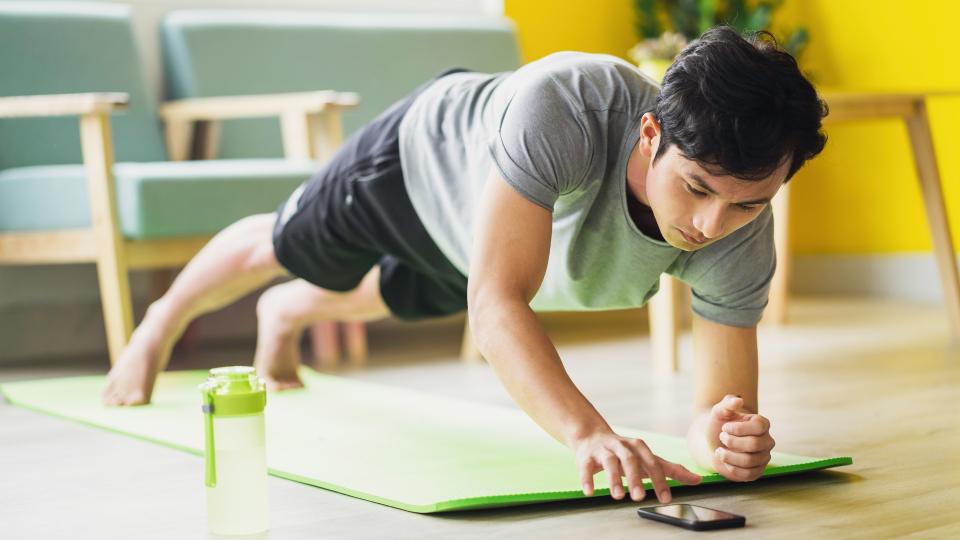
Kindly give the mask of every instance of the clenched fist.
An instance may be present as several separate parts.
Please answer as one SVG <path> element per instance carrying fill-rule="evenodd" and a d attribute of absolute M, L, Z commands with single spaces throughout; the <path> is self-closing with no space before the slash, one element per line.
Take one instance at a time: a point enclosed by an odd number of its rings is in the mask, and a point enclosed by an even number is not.
<path fill-rule="evenodd" d="M 714 469 L 728 480 L 742 482 L 751 481 L 760 477 L 771 458 L 771 451 L 776 444 L 770 433 L 770 423 L 767 418 L 743 409 L 743 399 L 734 395 L 727 395 L 711 409 L 708 430 L 714 434 L 718 434 L 720 444 L 713 453 L 712 462 Z"/>

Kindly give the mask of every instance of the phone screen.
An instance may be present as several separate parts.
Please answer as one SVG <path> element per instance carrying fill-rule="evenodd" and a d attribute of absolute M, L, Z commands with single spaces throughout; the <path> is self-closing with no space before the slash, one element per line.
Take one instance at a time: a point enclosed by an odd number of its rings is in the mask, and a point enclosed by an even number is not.
<path fill-rule="evenodd" d="M 741 527 L 745 525 L 745 518 L 739 515 L 695 505 L 685 504 L 670 504 L 660 506 L 639 508 L 638 513 L 642 517 L 697 530 L 701 530 L 732 527 Z"/>
<path fill-rule="evenodd" d="M 737 517 L 736 515 L 708 508 L 686 504 L 674 504 L 655 507 L 648 509 L 658 514 L 687 521 L 711 521 L 731 519 Z"/>

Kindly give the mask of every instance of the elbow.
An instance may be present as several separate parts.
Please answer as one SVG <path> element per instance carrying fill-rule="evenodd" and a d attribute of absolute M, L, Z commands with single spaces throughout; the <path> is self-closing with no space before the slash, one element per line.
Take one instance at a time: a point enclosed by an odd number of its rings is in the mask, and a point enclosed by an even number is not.
<path fill-rule="evenodd" d="M 524 291 L 509 284 L 468 280 L 467 301 L 467 312 L 468 322 L 475 346 L 480 353 L 489 360 L 495 355 L 492 349 L 497 343 L 502 342 L 502 336 L 504 332 L 510 333 L 515 328 L 523 325 L 522 319 L 534 313 L 530 308 L 528 298 Z"/>
<path fill-rule="evenodd" d="M 487 346 L 488 340 L 486 327 L 488 326 L 486 322 L 488 318 L 488 308 L 489 302 L 485 301 L 485 296 L 482 292 L 482 286 L 473 280 L 468 280 L 467 303 L 467 319 L 471 336 L 475 346 L 479 353 L 484 356 L 488 356 Z"/>
<path fill-rule="evenodd" d="M 468 286 L 467 303 L 467 319 L 474 344 L 480 354 L 489 360 L 495 355 L 492 348 L 499 340 L 500 332 L 511 326 L 510 321 L 516 314 L 518 303 L 528 308 L 521 298 L 500 287 L 489 284 L 485 285 L 471 282 Z"/>

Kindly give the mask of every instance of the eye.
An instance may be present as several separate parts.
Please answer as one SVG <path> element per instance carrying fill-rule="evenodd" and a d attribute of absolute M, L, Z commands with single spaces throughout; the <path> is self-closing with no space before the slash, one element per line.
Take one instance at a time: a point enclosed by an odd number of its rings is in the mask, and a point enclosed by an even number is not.
<path fill-rule="evenodd" d="M 687 191 L 692 194 L 696 197 L 700 198 L 705 197 L 708 195 L 707 193 L 699 190 L 694 189 L 693 187 L 688 184 L 685 183 L 684 185 Z"/>
<path fill-rule="evenodd" d="M 752 212 L 763 207 L 763 205 L 747 205 L 740 204 L 736 205 L 739 210 L 746 212 Z"/>

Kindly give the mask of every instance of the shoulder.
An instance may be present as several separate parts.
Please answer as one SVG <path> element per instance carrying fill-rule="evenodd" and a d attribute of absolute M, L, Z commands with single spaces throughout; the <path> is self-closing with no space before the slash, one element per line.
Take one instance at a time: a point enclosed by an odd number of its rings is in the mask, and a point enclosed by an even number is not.
<path fill-rule="evenodd" d="M 526 65 L 516 71 L 504 81 L 507 87 L 517 92 L 557 93 L 581 104 L 585 109 L 608 108 L 623 108 L 638 102 L 648 102 L 659 94 L 659 86 L 631 64 L 619 58 L 609 55 L 567 51 L 554 53 Z"/>
<path fill-rule="evenodd" d="M 611 55 L 588 53 L 572 51 L 564 51 L 551 54 L 527 64 L 519 69 L 514 73 L 569 78 L 576 76 L 582 76 L 598 78 L 613 77 L 618 77 L 622 79 L 642 79 L 649 80 L 639 69 L 623 59 Z"/>

